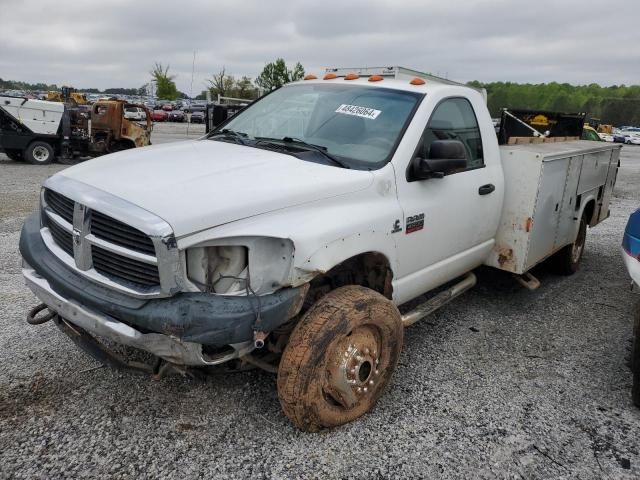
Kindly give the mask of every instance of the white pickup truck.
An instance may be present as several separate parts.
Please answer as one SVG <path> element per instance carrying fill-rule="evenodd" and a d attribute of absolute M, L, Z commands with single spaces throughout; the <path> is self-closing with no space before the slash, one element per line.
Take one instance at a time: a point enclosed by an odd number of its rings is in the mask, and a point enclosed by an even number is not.
<path fill-rule="evenodd" d="M 234 361 L 240 366 L 255 366 L 278 373 L 278 392 L 283 410 L 295 425 L 309 432 L 355 420 L 372 407 L 391 378 L 403 343 L 403 329 L 474 285 L 474 269 L 484 264 L 510 272 L 532 289 L 536 280 L 526 272 L 550 256 L 563 274 L 578 269 L 588 228 L 606 218 L 618 166 L 619 146 L 606 143 L 535 138 L 500 147 L 482 92 L 442 79 L 398 67 L 383 68 L 330 69 L 321 79 L 311 75 L 266 95 L 199 140 L 195 140 L 116 153 L 62 171 L 44 182 L 39 210 L 25 222 L 20 241 L 25 281 L 42 303 L 26 316 L 32 325 L 52 320 L 80 346 L 108 365 L 146 369 L 156 375 Z M 146 352 L 154 359 L 151 365 L 113 353 L 112 341 Z M 397 306 L 439 287 L 437 295 L 403 316 Z"/>

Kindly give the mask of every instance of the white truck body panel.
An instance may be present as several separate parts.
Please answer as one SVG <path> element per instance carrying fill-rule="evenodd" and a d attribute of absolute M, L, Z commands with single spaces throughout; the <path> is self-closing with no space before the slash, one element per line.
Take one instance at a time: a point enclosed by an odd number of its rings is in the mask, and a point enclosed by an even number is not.
<path fill-rule="evenodd" d="M 452 85 L 437 85 L 430 88 L 429 93 L 422 102 L 404 136 L 392 161 L 395 169 L 398 198 L 405 219 L 410 216 L 425 213 L 424 229 L 409 235 L 403 233 L 396 237 L 398 248 L 398 268 L 394 275 L 398 290 L 394 287 L 394 296 L 403 301 L 407 301 L 481 265 L 493 246 L 494 236 L 500 217 L 494 213 L 502 208 L 503 176 L 495 134 L 490 117 L 481 94 L 468 88 Z M 406 170 L 430 118 L 430 114 L 442 100 L 457 97 L 467 98 L 474 109 L 482 135 L 485 166 L 441 178 L 433 178 L 420 181 L 408 182 L 406 178 Z M 479 187 L 486 184 L 494 184 L 495 190 L 492 194 L 484 196 L 477 195 Z"/>
<path fill-rule="evenodd" d="M 0 97 L 0 107 L 28 128 L 34 133 L 48 135 L 56 135 L 64 112 L 64 104 L 60 102 L 55 102 L 27 99 L 15 97 Z"/>
<path fill-rule="evenodd" d="M 335 168 L 303 161 L 281 153 L 222 142 L 194 140 L 123 151 L 92 160 L 62 171 L 59 175 L 74 179 L 124 198 L 130 202 L 161 217 L 171 225 L 177 238 L 233 221 L 330 197 L 342 195 L 367 188 L 373 181 L 372 172 L 340 169 L 337 176 Z M 314 229 L 320 230 L 325 227 L 316 222 Z"/>
<path fill-rule="evenodd" d="M 584 208 L 591 199 L 597 201 L 593 216 L 589 220 L 592 227 L 608 216 L 608 209 L 617 169 L 620 146 L 586 141 L 567 142 L 506 146 L 500 148 L 505 181 L 505 196 L 500 225 L 497 232 L 495 245 L 485 264 L 517 274 L 524 273 L 549 256 L 574 241 Z"/>

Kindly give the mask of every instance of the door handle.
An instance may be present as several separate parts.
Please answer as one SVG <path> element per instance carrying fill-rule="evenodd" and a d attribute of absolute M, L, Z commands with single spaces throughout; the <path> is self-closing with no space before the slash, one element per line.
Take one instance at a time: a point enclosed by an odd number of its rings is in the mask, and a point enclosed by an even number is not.
<path fill-rule="evenodd" d="M 495 186 L 492 184 L 487 184 L 482 186 L 480 186 L 478 191 L 479 195 L 486 195 L 491 193 L 495 190 Z"/>

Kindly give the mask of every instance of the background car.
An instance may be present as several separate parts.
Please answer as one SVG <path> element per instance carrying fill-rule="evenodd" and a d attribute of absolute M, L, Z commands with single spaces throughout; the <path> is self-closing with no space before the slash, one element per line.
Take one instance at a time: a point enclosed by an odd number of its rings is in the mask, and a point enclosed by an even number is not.
<path fill-rule="evenodd" d="M 206 102 L 204 103 L 192 103 L 186 110 L 185 108 L 185 112 L 190 112 L 192 113 L 197 111 L 204 112 L 206 109 Z"/>
<path fill-rule="evenodd" d="M 185 115 L 182 111 L 178 110 L 174 110 L 169 112 L 168 117 L 168 121 L 173 122 L 183 122 L 187 119 Z"/>
<path fill-rule="evenodd" d="M 625 142 L 626 144 L 639 145 L 640 145 L 640 133 L 631 132 L 626 135 Z"/>
<path fill-rule="evenodd" d="M 190 119 L 190 123 L 204 123 L 204 119 L 205 115 L 203 111 L 196 111 L 191 114 Z"/>
<path fill-rule="evenodd" d="M 620 131 L 615 131 L 613 134 L 613 142 L 616 143 L 626 143 L 626 135 L 624 132 Z"/>
<path fill-rule="evenodd" d="M 140 107 L 132 106 L 126 106 L 124 110 L 125 110 L 124 115 L 125 118 L 131 120 L 141 121 L 146 119 L 146 113 L 144 109 Z"/>
<path fill-rule="evenodd" d="M 151 117 L 154 122 L 163 122 L 168 120 L 168 118 L 169 114 L 165 111 L 161 110 L 155 110 L 151 113 Z"/>
<path fill-rule="evenodd" d="M 174 105 L 170 103 L 164 103 L 161 108 L 165 111 L 173 111 L 174 109 Z"/>
<path fill-rule="evenodd" d="M 637 209 L 629 218 L 625 231 L 622 244 L 623 258 L 628 272 L 632 280 L 632 290 L 636 293 L 640 293 L 640 209 Z M 636 406 L 640 407 L 640 296 L 638 296 L 634 311 L 634 338 L 632 352 L 631 363 L 633 375 L 632 400 Z"/>

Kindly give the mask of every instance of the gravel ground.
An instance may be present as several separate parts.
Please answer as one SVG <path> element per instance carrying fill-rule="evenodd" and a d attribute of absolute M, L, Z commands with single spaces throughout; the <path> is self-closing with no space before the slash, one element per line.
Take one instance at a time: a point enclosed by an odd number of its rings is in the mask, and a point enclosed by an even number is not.
<path fill-rule="evenodd" d="M 633 300 L 618 248 L 629 212 L 640 205 L 640 148 L 625 147 L 610 219 L 589 232 L 582 269 L 571 278 L 555 276 L 543 267 L 536 270 L 543 287 L 529 293 L 504 274 L 486 269 L 479 271 L 479 286 L 443 310 L 406 331 L 404 350 L 392 385 L 374 411 L 350 425 L 318 434 L 306 434 L 294 429 L 280 411 L 273 375 L 259 371 L 229 374 L 215 372 L 203 382 L 173 376 L 156 382 L 145 376 L 108 370 L 81 352 L 51 324 L 33 328 L 24 322 L 25 313 L 37 300 L 23 284 L 19 268 L 18 240 L 21 223 L 37 202 L 39 186 L 46 177 L 65 167 L 57 165 L 40 167 L 11 162 L 0 154 L 0 478 L 196 478 L 597 478 L 640 478 L 640 412 L 630 402 L 631 375 L 627 365 L 632 331 L 631 311 Z M 160 125 L 154 132 L 154 143 L 181 139 L 185 126 Z"/>

